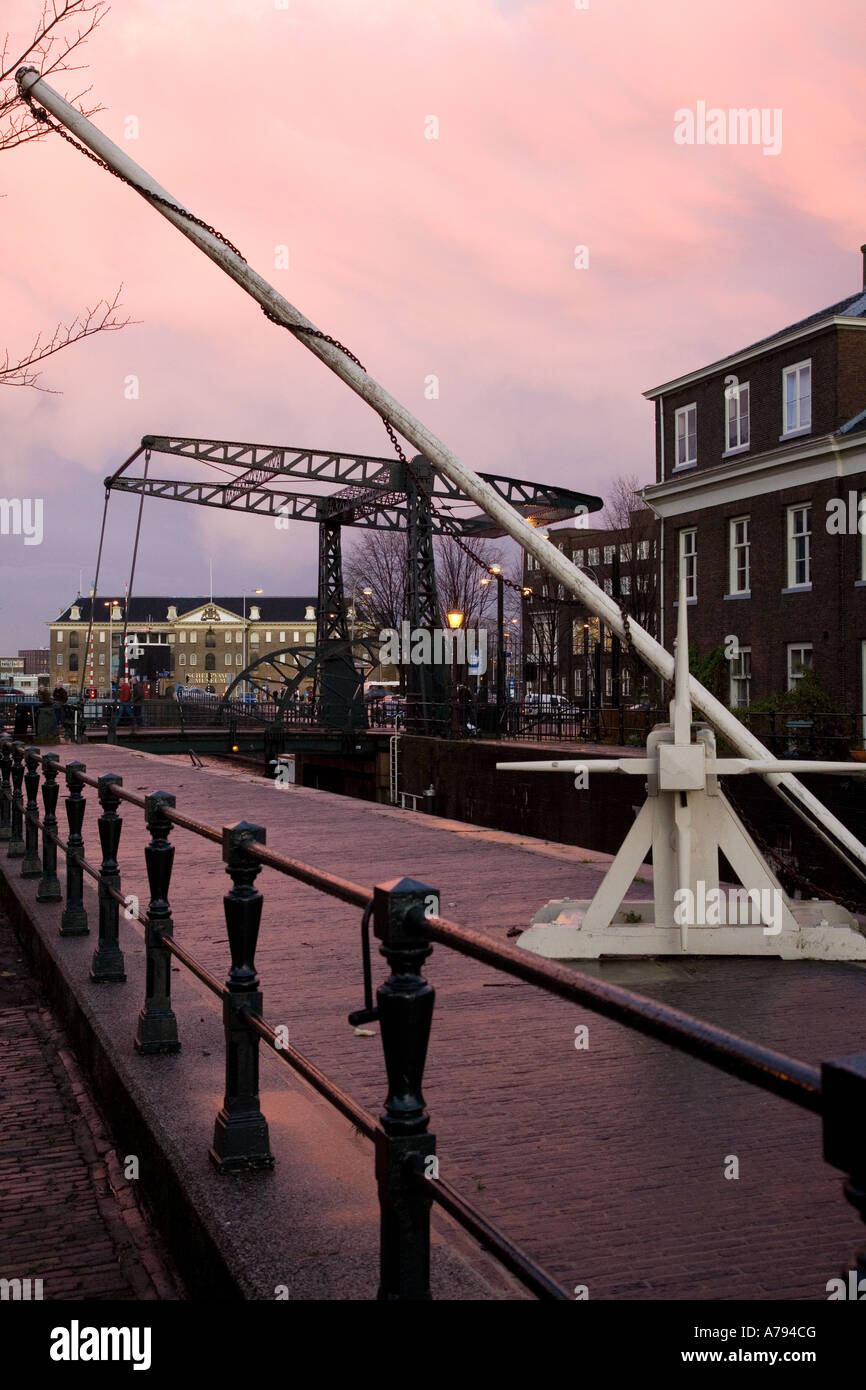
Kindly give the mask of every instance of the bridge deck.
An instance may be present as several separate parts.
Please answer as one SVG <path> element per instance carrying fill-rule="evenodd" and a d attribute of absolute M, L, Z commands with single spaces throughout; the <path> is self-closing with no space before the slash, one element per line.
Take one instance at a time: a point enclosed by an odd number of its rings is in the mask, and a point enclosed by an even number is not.
<path fill-rule="evenodd" d="M 425 1088 L 444 1173 L 567 1286 L 587 1284 L 591 1298 L 826 1298 L 825 1287 L 861 1240 L 862 1226 L 843 1198 L 841 1175 L 822 1164 L 819 1120 L 662 1046 L 437 946 L 427 965 L 437 1000 Z M 608 857 L 296 787 L 283 789 L 252 776 L 100 744 L 85 750 L 89 774 L 119 771 L 130 791 L 174 791 L 179 811 L 216 827 L 242 818 L 266 825 L 269 846 L 365 885 L 409 874 L 441 890 L 443 913 L 502 940 L 550 897 L 592 895 Z M 358 913 L 266 868 L 257 881 L 266 898 L 258 958 L 267 1020 L 289 1025 L 291 1042 L 376 1114 L 385 1091 L 379 1041 L 355 1036 L 345 1015 L 362 1004 Z M 745 960 L 605 963 L 592 970 L 808 1062 L 861 1049 L 866 973 L 857 965 Z M 178 939 L 222 979 L 228 962 L 220 898 L 225 889 L 216 846 L 178 829 L 172 899 Z M 126 806 L 120 855 L 124 889 L 146 898 L 143 815 Z M 95 799 L 91 792 L 84 833 L 87 851 L 96 858 Z M 574 1050 L 574 1028 L 589 1024 L 589 1050 Z M 724 1177 L 729 1154 L 739 1158 L 739 1180 Z"/>

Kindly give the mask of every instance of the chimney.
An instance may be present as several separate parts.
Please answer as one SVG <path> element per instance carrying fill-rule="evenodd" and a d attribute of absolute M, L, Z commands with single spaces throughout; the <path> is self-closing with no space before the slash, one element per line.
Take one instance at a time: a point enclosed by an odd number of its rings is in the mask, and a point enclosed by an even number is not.
<path fill-rule="evenodd" d="M 866 290 L 866 243 L 860 247 L 863 260 L 863 289 Z"/>

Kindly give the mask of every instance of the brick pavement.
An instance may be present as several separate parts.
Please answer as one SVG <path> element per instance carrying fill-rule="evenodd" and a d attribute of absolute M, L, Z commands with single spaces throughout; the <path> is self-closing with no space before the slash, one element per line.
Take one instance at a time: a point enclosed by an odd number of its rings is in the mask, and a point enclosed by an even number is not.
<path fill-rule="evenodd" d="M 103 1120 L 56 1021 L 40 999 L 38 984 L 27 968 L 8 920 L 0 916 L 0 1231 L 0 1278 L 41 1279 L 44 1300 L 161 1300 L 182 1298 L 182 1292 L 159 1240 L 137 1204 L 133 1187 L 126 1179 Z"/>
<path fill-rule="evenodd" d="M 757 1298 L 824 1299 L 826 1282 L 848 1266 L 863 1230 L 842 1194 L 842 1176 L 821 1162 L 820 1120 L 654 1042 L 437 946 L 426 969 L 438 993 L 425 1087 L 443 1173 L 566 1285 L 588 1284 L 591 1299 Z M 446 914 L 502 938 L 550 897 L 591 895 L 601 872 L 600 856 L 299 788 L 281 791 L 260 779 L 104 746 L 86 749 L 89 773 L 120 771 L 127 789 L 175 791 L 180 811 L 215 826 L 243 818 L 266 824 L 270 846 L 364 884 L 409 873 L 440 889 Z M 266 869 L 257 881 L 266 898 L 258 959 L 268 1022 L 288 1024 L 292 1042 L 367 1107 L 378 1111 L 385 1089 L 379 1041 L 356 1036 L 344 1020 L 361 1003 L 358 913 Z M 592 970 L 808 1062 L 861 1049 L 866 975 L 856 964 L 740 960 L 602 963 Z M 227 954 L 220 899 L 226 887 L 215 846 L 179 829 L 172 898 L 177 938 L 219 976 L 226 974 Z M 127 806 L 120 850 L 125 890 L 145 898 L 143 816 Z M 96 857 L 95 798 L 90 792 L 84 841 Z M 574 1050 L 574 1027 L 589 1025 L 590 1049 Z M 723 1176 L 731 1154 L 739 1160 L 738 1181 Z"/>

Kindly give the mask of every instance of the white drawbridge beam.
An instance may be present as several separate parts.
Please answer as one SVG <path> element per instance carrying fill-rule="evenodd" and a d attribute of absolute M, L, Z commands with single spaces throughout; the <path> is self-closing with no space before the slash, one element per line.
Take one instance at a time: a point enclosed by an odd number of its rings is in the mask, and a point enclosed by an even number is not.
<path fill-rule="evenodd" d="M 406 408 L 338 348 L 323 339 L 302 333 L 299 340 L 360 396 L 486 512 L 550 574 L 608 626 L 622 641 L 627 639 L 619 606 L 495 493 L 494 489 L 464 464 Z M 16 75 L 20 94 L 39 104 L 114 171 L 146 192 L 184 206 L 42 79 L 35 67 L 22 67 Z M 148 200 L 153 208 L 175 226 L 275 318 L 288 327 L 317 328 L 259 274 L 214 235 L 163 204 Z M 846 861 L 855 860 L 862 877 L 866 869 L 866 848 L 793 774 L 787 772 L 761 774 Z M 746 758 L 771 761 L 771 752 L 718 700 L 691 675 L 687 687 L 691 701 Z M 660 643 L 634 621 L 628 622 L 632 648 L 652 670 L 669 682 L 674 676 L 674 659 Z"/>

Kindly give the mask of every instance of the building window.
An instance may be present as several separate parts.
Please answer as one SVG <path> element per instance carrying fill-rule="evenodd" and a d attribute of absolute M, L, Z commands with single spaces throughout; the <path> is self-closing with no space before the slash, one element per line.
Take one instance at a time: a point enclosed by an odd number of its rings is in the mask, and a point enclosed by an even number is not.
<path fill-rule="evenodd" d="M 63 654 L 61 653 L 57 653 L 56 660 L 56 664 L 58 667 L 62 667 L 64 663 Z"/>
<path fill-rule="evenodd" d="M 691 404 L 675 411 L 675 468 L 694 466 L 697 462 L 696 429 L 696 403 Z"/>
<path fill-rule="evenodd" d="M 58 643 L 63 643 L 64 634 L 62 630 L 57 631 L 57 639 Z"/>
<path fill-rule="evenodd" d="M 179 640 L 181 644 L 185 644 L 187 639 L 187 635 L 185 631 L 181 630 L 179 634 Z"/>
<path fill-rule="evenodd" d="M 729 523 L 729 593 L 733 594 L 750 592 L 750 518 L 745 517 L 732 519 Z"/>
<path fill-rule="evenodd" d="M 300 631 L 294 631 L 293 638 L 294 643 L 299 643 L 300 639 Z"/>
<path fill-rule="evenodd" d="M 193 653 L 190 653 L 189 658 L 189 666 L 197 666 L 197 655 Z"/>
<path fill-rule="evenodd" d="M 788 690 L 793 690 L 798 682 L 808 670 L 812 670 L 813 649 L 811 644 L 792 644 L 787 647 L 787 656 Z"/>
<path fill-rule="evenodd" d="M 585 556 L 585 553 L 583 549 L 575 549 L 572 553 L 572 560 L 575 565 L 579 567 L 583 565 Z"/>
<path fill-rule="evenodd" d="M 237 653 L 235 657 L 235 663 L 239 668 L 242 664 L 242 653 Z"/>
<path fill-rule="evenodd" d="M 650 551 L 649 540 L 642 540 L 638 542 L 637 549 L 637 558 L 641 560 L 645 560 L 649 559 Z"/>
<path fill-rule="evenodd" d="M 105 664 L 105 653 L 99 653 L 99 665 L 104 666 Z"/>
<path fill-rule="evenodd" d="M 741 647 L 736 658 L 730 662 L 730 680 L 729 703 L 732 709 L 748 706 L 751 700 L 751 648 Z"/>
<path fill-rule="evenodd" d="M 866 492 L 860 492 L 858 496 L 858 530 L 860 530 L 860 571 L 859 578 L 866 581 L 866 526 L 864 526 L 863 518 L 866 513 Z"/>
<path fill-rule="evenodd" d="M 572 650 L 574 655 L 579 655 L 583 654 L 584 648 L 584 627 L 582 621 L 576 619 L 572 625 L 573 635 Z"/>
<path fill-rule="evenodd" d="M 582 672 L 579 670 L 575 672 L 574 681 L 574 690 L 576 696 L 581 697 L 583 693 L 582 676 Z"/>
<path fill-rule="evenodd" d="M 178 665 L 182 666 L 186 665 L 186 654 L 181 652 L 178 656 Z"/>
<path fill-rule="evenodd" d="M 189 640 L 190 644 L 196 644 L 198 635 L 196 631 L 191 631 L 189 634 Z"/>
<path fill-rule="evenodd" d="M 595 547 L 587 549 L 588 565 L 599 565 L 599 549 Z"/>
<path fill-rule="evenodd" d="M 106 634 L 104 630 L 100 630 L 99 637 L 100 643 L 104 644 L 106 640 Z"/>
<path fill-rule="evenodd" d="M 216 635 L 212 630 L 208 630 L 205 635 L 205 644 L 206 648 L 212 648 L 216 646 Z"/>
<path fill-rule="evenodd" d="M 726 450 L 730 451 L 748 448 L 750 441 L 750 388 L 748 383 L 744 383 L 726 388 Z"/>
<path fill-rule="evenodd" d="M 613 596 L 613 582 L 611 578 L 604 578 L 603 583 L 604 593 L 609 596 Z"/>
<path fill-rule="evenodd" d="M 615 548 L 612 544 L 604 547 L 604 563 L 607 564 L 613 563 L 615 552 Z"/>
<path fill-rule="evenodd" d="M 72 649 L 77 649 L 79 645 L 79 634 L 76 632 L 71 632 L 69 636 L 69 647 Z"/>
<path fill-rule="evenodd" d="M 787 545 L 788 563 L 788 588 L 811 586 L 811 507 L 806 505 L 788 508 L 788 541 Z"/>
<path fill-rule="evenodd" d="M 251 632 L 249 636 L 249 642 L 251 646 L 259 645 L 260 641 L 260 634 L 257 632 Z"/>
<path fill-rule="evenodd" d="M 271 631 L 265 631 L 265 641 L 269 643 L 272 639 L 272 635 Z"/>
<path fill-rule="evenodd" d="M 205 656 L 205 670 L 211 672 L 215 670 L 216 664 L 216 659 L 215 654 L 211 652 L 207 652 Z"/>
<path fill-rule="evenodd" d="M 783 434 L 807 430 L 811 427 L 811 361 L 805 361 L 783 370 Z"/>
<path fill-rule="evenodd" d="M 687 599 L 696 599 L 697 595 L 696 588 L 697 561 L 696 546 L 696 528 L 690 528 L 679 531 L 679 545 L 680 575 L 685 574 Z"/>
<path fill-rule="evenodd" d="M 621 692 L 624 697 L 629 697 L 631 693 L 631 673 L 628 668 L 623 670 L 621 677 Z"/>
<path fill-rule="evenodd" d="M 286 635 L 285 631 L 281 631 L 279 635 L 279 640 L 281 644 L 285 644 L 286 640 Z"/>
<path fill-rule="evenodd" d="M 314 643 L 315 639 L 315 633 L 308 631 L 305 635 L 305 643 L 310 645 Z"/>
<path fill-rule="evenodd" d="M 622 596 L 627 596 L 631 594 L 631 580 L 630 576 L 626 575 L 621 577 L 620 584 L 620 591 Z"/>
<path fill-rule="evenodd" d="M 69 672 L 77 672 L 79 668 L 79 659 L 77 653 L 74 652 L 70 654 L 69 661 Z"/>
<path fill-rule="evenodd" d="M 610 667 L 605 668 L 604 691 L 607 698 L 612 697 L 612 673 Z"/>
<path fill-rule="evenodd" d="M 225 666 L 230 667 L 232 664 L 232 654 L 229 652 L 225 652 Z"/>

